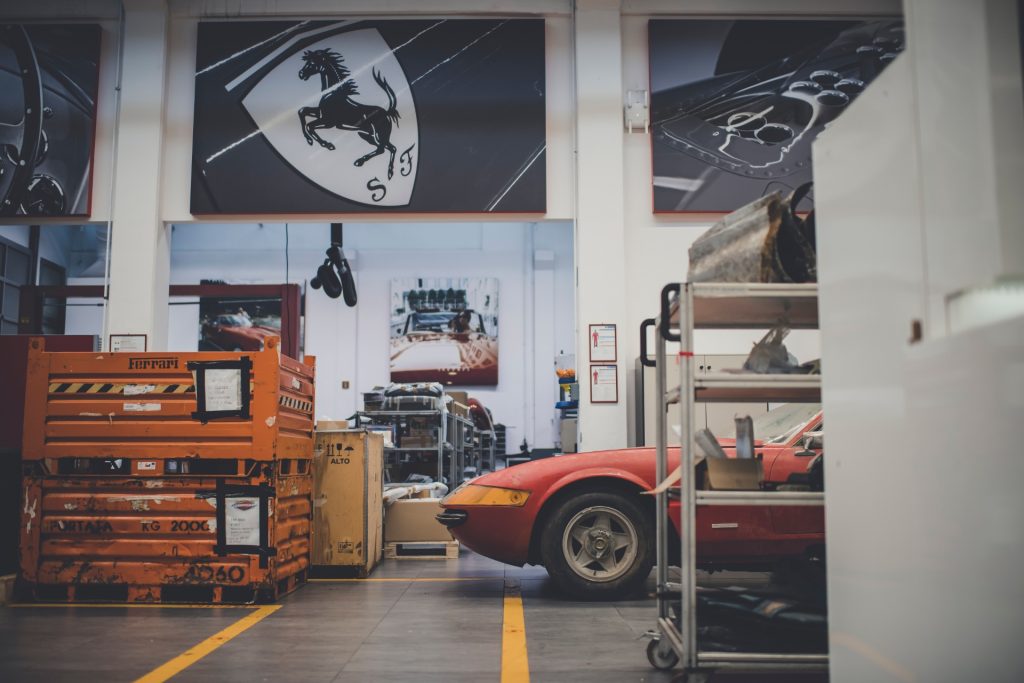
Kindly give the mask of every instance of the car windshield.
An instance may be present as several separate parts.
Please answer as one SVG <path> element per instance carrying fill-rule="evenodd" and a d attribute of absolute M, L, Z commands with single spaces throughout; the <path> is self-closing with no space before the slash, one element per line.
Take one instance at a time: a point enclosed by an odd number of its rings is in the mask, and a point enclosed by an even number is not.
<path fill-rule="evenodd" d="M 405 333 L 414 332 L 473 332 L 486 333 L 482 317 L 479 313 L 467 310 L 461 311 L 434 311 L 413 313 L 407 321 Z"/>
<path fill-rule="evenodd" d="M 810 422 L 821 410 L 820 404 L 798 403 L 789 403 L 780 406 L 753 418 L 753 430 L 754 438 L 765 443 L 779 444 L 787 442 Z M 735 430 L 732 431 L 726 438 L 735 438 Z"/>
<path fill-rule="evenodd" d="M 450 320 L 455 317 L 456 312 L 424 312 L 413 314 L 406 331 L 423 331 L 444 332 L 448 331 L 448 325 Z"/>

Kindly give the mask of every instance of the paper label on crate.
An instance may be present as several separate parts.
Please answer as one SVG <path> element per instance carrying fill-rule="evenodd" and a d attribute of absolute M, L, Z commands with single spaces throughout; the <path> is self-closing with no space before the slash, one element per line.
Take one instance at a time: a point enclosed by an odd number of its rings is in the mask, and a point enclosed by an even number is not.
<path fill-rule="evenodd" d="M 123 410 L 127 412 L 155 412 L 161 410 L 161 404 L 157 403 L 137 403 L 133 402 L 129 403 L 123 403 Z"/>
<path fill-rule="evenodd" d="M 242 410 L 241 386 L 241 370 L 232 368 L 208 369 L 204 372 L 205 408 L 207 412 L 234 411 Z"/>
<path fill-rule="evenodd" d="M 124 396 L 131 396 L 152 393 L 156 390 L 156 386 L 152 384 L 126 384 L 123 389 Z"/>
<path fill-rule="evenodd" d="M 139 461 L 136 468 L 140 471 L 156 471 L 156 461 Z"/>
<path fill-rule="evenodd" d="M 254 546 L 260 546 L 259 497 L 233 497 L 227 499 L 225 513 L 225 541 L 227 545 Z"/>

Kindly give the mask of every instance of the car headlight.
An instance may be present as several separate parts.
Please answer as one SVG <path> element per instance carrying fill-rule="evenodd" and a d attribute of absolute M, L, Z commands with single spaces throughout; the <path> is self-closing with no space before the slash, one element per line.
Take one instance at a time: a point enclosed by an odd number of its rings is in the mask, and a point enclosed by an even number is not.
<path fill-rule="evenodd" d="M 530 492 L 528 491 L 474 484 L 464 484 L 457 488 L 441 502 L 446 505 L 483 506 L 502 506 L 521 507 L 527 502 Z"/>

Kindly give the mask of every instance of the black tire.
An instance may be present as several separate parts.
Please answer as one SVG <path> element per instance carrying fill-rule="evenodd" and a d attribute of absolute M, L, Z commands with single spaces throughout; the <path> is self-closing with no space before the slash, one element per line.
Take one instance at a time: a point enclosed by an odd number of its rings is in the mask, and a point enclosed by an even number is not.
<path fill-rule="evenodd" d="M 634 593 L 644 585 L 654 563 L 654 542 L 653 523 L 636 498 L 613 491 L 592 491 L 572 496 L 559 502 L 550 515 L 545 518 L 540 547 L 542 561 L 551 578 L 560 589 L 574 597 L 586 599 L 615 599 Z M 627 540 L 631 541 L 634 550 L 614 546 Z M 593 526 L 585 526 L 590 517 L 596 521 Z M 586 541 L 576 538 L 581 532 Z M 609 523 L 602 526 L 602 519 Z M 594 559 L 596 552 L 600 559 Z"/>

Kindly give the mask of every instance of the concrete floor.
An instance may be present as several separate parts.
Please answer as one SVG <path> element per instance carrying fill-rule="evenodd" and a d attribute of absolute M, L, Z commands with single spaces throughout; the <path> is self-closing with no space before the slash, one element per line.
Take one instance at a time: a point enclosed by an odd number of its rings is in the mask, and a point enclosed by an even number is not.
<path fill-rule="evenodd" d="M 535 683 L 668 682 L 674 675 L 653 670 L 646 660 L 644 632 L 653 627 L 655 608 L 653 598 L 598 603 L 570 602 L 556 593 L 542 567 L 510 568 L 464 550 L 459 560 L 386 560 L 367 582 L 314 581 L 281 601 L 282 607 L 174 676 L 176 682 L 272 681 L 457 683 L 501 680 L 503 603 L 505 580 L 518 580 L 522 590 L 530 680 Z M 134 681 L 253 612 L 252 608 L 226 608 L 14 606 L 0 609 L 0 681 Z M 712 681 L 825 681 L 825 676 L 715 676 Z"/>

